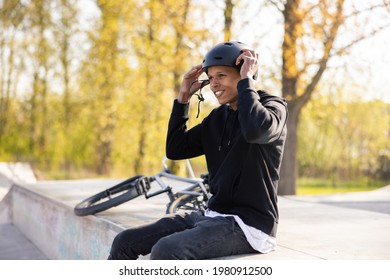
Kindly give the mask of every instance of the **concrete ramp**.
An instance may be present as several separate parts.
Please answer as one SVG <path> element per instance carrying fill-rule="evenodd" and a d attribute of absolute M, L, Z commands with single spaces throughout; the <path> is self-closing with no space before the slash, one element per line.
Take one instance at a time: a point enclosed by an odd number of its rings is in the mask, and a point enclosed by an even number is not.
<path fill-rule="evenodd" d="M 11 182 L 37 183 L 37 181 L 36 177 L 32 169 L 30 164 L 22 162 L 0 162 L 0 174 L 1 174 Z"/>
<path fill-rule="evenodd" d="M 2 201 L 0 203 L 0 222 L 3 226 L 4 233 L 4 225 L 11 225 L 21 233 L 26 239 L 30 241 L 49 259 L 103 259 L 107 258 L 110 246 L 114 237 L 122 228 L 104 219 L 94 216 L 82 217 L 78 217 L 74 215 L 72 207 L 63 203 L 19 185 L 14 184 Z M 8 242 L 3 239 L 0 242 Z"/>

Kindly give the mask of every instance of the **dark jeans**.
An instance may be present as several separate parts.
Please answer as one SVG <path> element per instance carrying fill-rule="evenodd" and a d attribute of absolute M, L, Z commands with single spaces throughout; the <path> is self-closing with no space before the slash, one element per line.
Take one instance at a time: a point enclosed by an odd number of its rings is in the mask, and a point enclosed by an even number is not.
<path fill-rule="evenodd" d="M 162 260 L 173 259 L 203 259 L 214 258 L 231 255 L 250 253 L 256 252 L 247 241 L 243 232 L 235 221 L 233 217 L 206 217 L 200 212 L 193 212 L 179 215 L 178 214 L 162 218 L 154 223 L 135 228 L 125 230 L 117 235 L 114 240 L 112 245 L 110 254 L 108 259 L 136 259 L 141 255 L 146 255 L 151 253 L 150 259 Z"/>

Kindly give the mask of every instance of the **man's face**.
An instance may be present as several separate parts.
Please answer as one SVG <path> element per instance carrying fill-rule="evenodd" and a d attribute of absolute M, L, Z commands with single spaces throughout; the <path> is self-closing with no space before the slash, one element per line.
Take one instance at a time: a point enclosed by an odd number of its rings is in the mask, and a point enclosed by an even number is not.
<path fill-rule="evenodd" d="M 215 96 L 220 104 L 229 104 L 235 111 L 237 108 L 237 99 L 238 93 L 237 88 L 237 84 L 241 78 L 239 72 L 234 67 L 222 66 L 212 66 L 207 69 L 207 74 L 210 81 L 210 88 L 213 92 Z"/>

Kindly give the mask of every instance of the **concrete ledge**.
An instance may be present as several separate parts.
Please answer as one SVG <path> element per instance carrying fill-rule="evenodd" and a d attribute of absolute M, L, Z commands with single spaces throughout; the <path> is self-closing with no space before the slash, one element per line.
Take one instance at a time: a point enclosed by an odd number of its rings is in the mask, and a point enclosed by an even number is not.
<path fill-rule="evenodd" d="M 80 217 L 75 216 L 72 208 L 65 204 L 32 191 L 20 185 L 14 185 L 0 204 L 0 215 L 2 223 L 10 222 L 17 228 L 50 259 L 103 259 L 107 258 L 112 241 L 115 235 L 124 228 L 96 216 Z"/>
<path fill-rule="evenodd" d="M 48 259 L 106 259 L 113 239 L 123 229 L 136 226 L 153 221 L 164 215 L 167 198 L 163 195 L 146 200 L 143 196 L 93 216 L 77 217 L 73 212 L 74 205 L 83 199 L 107 188 L 121 180 L 102 179 L 91 179 L 89 180 L 59 181 L 43 181 L 32 184 L 14 184 L 0 203 L 0 224 L 11 224 L 38 248 Z M 342 259 L 359 260 L 390 260 L 390 240 L 387 235 L 390 230 L 390 186 L 376 191 L 361 193 L 326 196 L 300 197 L 279 197 L 280 220 L 277 239 L 278 243 L 277 251 L 266 254 L 243 255 L 226 257 L 219 259 L 264 260 L 338 260 Z"/>

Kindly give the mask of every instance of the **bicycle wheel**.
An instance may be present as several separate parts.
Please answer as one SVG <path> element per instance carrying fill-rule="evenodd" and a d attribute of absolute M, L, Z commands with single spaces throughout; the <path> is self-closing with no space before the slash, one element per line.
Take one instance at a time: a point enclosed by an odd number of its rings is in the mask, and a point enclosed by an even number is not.
<path fill-rule="evenodd" d="M 201 195 L 184 194 L 179 196 L 173 201 L 171 202 L 167 205 L 166 213 L 169 214 L 176 213 L 179 211 L 200 210 L 205 210 L 206 206 L 206 201 L 205 201 L 203 196 Z M 194 192 L 198 192 L 201 193 L 202 191 L 200 187 L 196 187 L 190 191 Z"/>
<path fill-rule="evenodd" d="M 108 209 L 123 203 L 141 195 L 147 191 L 139 186 L 140 179 L 145 177 L 141 175 L 137 175 L 126 180 L 112 187 L 83 200 L 74 207 L 74 213 L 78 216 L 82 216 L 91 215 Z"/>

